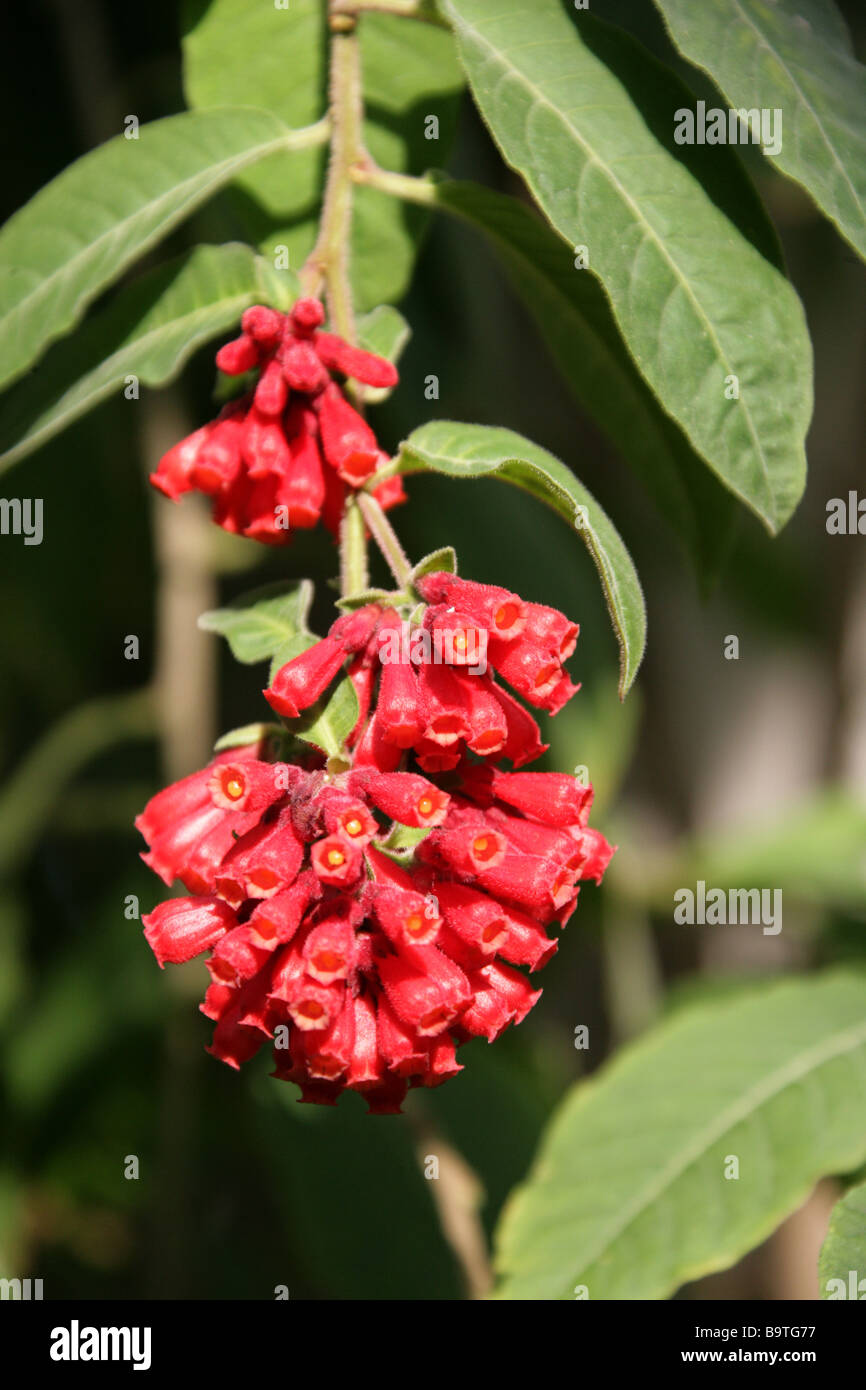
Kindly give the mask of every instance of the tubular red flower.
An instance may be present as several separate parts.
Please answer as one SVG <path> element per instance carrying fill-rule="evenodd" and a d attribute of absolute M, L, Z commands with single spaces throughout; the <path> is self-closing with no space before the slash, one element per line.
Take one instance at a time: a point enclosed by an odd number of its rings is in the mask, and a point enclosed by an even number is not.
<path fill-rule="evenodd" d="M 353 775 L 349 783 L 368 796 L 375 806 L 391 819 L 412 827 L 431 828 L 440 824 L 446 817 L 450 800 L 450 796 L 426 778 L 410 773 L 382 773 L 364 771 Z"/>
<path fill-rule="evenodd" d="M 420 945 L 430 945 L 436 940 L 441 924 L 441 919 L 436 911 L 431 909 L 431 902 L 419 893 L 393 886 L 377 886 L 372 895 L 373 914 L 387 937 L 399 952 Z"/>
<path fill-rule="evenodd" d="M 215 877 L 216 892 L 232 905 L 238 906 L 247 898 L 261 899 L 273 896 L 284 887 L 293 883 L 300 869 L 303 858 L 303 845 L 295 832 L 289 812 L 283 812 L 276 821 L 258 825 L 239 838 L 224 858 Z"/>
<path fill-rule="evenodd" d="M 473 992 L 463 971 L 433 945 L 414 947 L 410 953 L 385 957 L 379 963 L 379 974 L 390 1003 L 399 1018 L 414 1029 L 420 1037 L 433 1037 L 445 1031 L 470 1003 Z"/>
<path fill-rule="evenodd" d="M 252 812 L 262 812 L 281 798 L 285 793 L 286 779 L 281 788 L 280 783 L 289 771 L 286 764 L 272 763 L 249 759 L 233 762 L 226 759 L 215 766 L 207 784 L 214 805 L 224 810 Z"/>
<path fill-rule="evenodd" d="M 436 572 L 422 577 L 417 584 L 418 589 L 427 602 L 457 608 L 474 622 L 486 628 L 491 635 L 507 641 L 519 635 L 526 626 L 527 604 L 515 594 L 499 587 L 465 580 L 446 572 Z"/>
<path fill-rule="evenodd" d="M 269 703 L 276 712 L 288 718 L 296 718 L 302 710 L 312 705 L 327 688 L 340 670 L 346 655 L 343 645 L 331 637 L 326 637 L 287 663 L 276 673 L 272 685 L 263 692 Z"/>
<path fill-rule="evenodd" d="M 167 963 L 183 963 L 213 946 L 236 922 L 235 913 L 215 896 L 198 896 L 170 899 L 160 904 L 142 919 L 146 938 L 162 968 Z"/>
<path fill-rule="evenodd" d="M 344 481 L 356 487 L 364 483 L 376 469 L 380 452 L 374 433 L 363 419 L 345 399 L 337 388 L 333 384 L 324 390 L 318 402 L 319 423 L 324 457 Z"/>

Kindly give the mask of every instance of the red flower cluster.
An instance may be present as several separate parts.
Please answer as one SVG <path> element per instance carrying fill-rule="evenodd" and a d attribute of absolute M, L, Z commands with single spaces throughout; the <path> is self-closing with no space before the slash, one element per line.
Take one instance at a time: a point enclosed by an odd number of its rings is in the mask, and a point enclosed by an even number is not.
<path fill-rule="evenodd" d="M 291 719 L 318 700 L 350 657 L 349 673 L 359 698 L 362 716 L 349 742 L 355 748 L 354 765 L 393 771 L 406 750 L 413 750 L 421 769 L 431 773 L 455 768 L 467 750 L 484 758 L 507 757 L 518 767 L 545 752 L 537 723 L 518 701 L 490 674 L 489 666 L 531 704 L 555 714 L 576 691 L 562 664 L 574 651 L 579 629 L 557 610 L 527 601 L 502 588 L 466 581 L 441 571 L 417 580 L 417 589 L 427 602 L 422 621 L 410 630 L 394 609 L 371 604 L 336 620 L 325 638 L 281 668 L 264 695 L 276 712 Z"/>
<path fill-rule="evenodd" d="M 564 774 L 501 770 L 502 757 L 518 767 L 544 751 L 537 723 L 487 668 L 487 664 L 535 706 L 557 711 L 575 690 L 561 666 L 575 646 L 578 628 L 561 614 L 506 590 L 435 573 L 415 581 L 427 607 L 412 627 L 394 609 L 371 604 L 338 618 L 325 638 L 280 669 L 266 695 L 276 711 L 291 720 L 313 704 L 346 665 L 362 709 L 347 744 L 351 766 L 311 750 L 303 765 L 264 761 L 257 745 L 222 753 L 204 770 L 157 794 L 136 823 L 150 846 L 144 860 L 170 885 L 178 878 L 193 896 L 165 901 L 145 918 L 146 936 L 160 963 L 184 961 L 206 950 L 212 980 L 202 1009 L 216 1024 L 211 1052 L 236 1068 L 273 1038 L 277 1076 L 298 1083 L 302 1100 L 332 1104 L 344 1088 L 365 1092 L 373 1113 L 397 1112 L 409 1085 L 437 1085 L 460 1070 L 455 1048 L 475 1035 L 492 1040 L 512 1022 L 520 1022 L 539 997 L 524 973 L 542 967 L 558 947 L 544 927 L 565 924 L 574 910 L 581 880 L 600 879 L 613 851 L 602 835 L 587 825 L 593 790 Z M 401 861 L 387 842 L 399 825 L 427 832 Z"/>
<path fill-rule="evenodd" d="M 228 531 L 275 545 L 287 544 L 294 529 L 311 529 L 321 520 L 335 536 L 338 532 L 347 490 L 362 487 L 389 459 L 380 449 L 372 429 L 347 400 L 331 374 L 335 372 L 375 387 L 391 387 L 398 379 L 393 364 L 320 329 L 325 312 L 317 299 L 299 299 L 288 315 L 260 305 L 244 312 L 241 335 L 218 351 L 216 365 L 229 376 L 258 371 L 255 388 L 225 406 L 218 417 L 175 445 L 162 459 L 150 481 L 172 500 L 193 489 L 213 498 L 213 520 Z M 400 478 L 390 478 L 374 489 L 374 495 L 385 510 L 405 500 Z"/>
<path fill-rule="evenodd" d="M 273 1039 L 277 1076 L 298 1083 L 303 1101 L 333 1104 L 345 1088 L 365 1093 L 372 1113 L 397 1113 L 408 1086 L 435 1086 L 460 1071 L 455 1048 L 472 1037 L 496 1038 L 511 1022 L 520 1023 L 540 995 L 516 966 L 534 970 L 544 965 L 558 946 L 543 929 L 553 919 L 563 925 L 575 907 L 580 879 L 600 878 L 613 851 L 599 833 L 586 827 L 592 792 L 564 774 L 508 773 L 479 764 L 460 763 L 451 793 L 417 773 L 354 769 L 330 776 L 317 754 L 312 768 L 258 760 L 256 745 L 222 753 L 210 766 L 157 794 L 136 822 L 151 848 L 144 858 L 168 885 L 179 878 L 193 895 L 166 901 L 145 918 L 145 934 L 161 965 L 209 951 L 210 984 L 201 1010 L 216 1023 L 211 1052 L 235 1068 Z M 431 830 L 406 870 L 379 848 L 394 823 Z"/>

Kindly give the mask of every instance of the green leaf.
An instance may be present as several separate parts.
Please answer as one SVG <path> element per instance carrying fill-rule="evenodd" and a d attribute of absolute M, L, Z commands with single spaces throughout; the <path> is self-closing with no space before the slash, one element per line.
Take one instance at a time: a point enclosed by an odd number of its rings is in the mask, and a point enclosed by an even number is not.
<path fill-rule="evenodd" d="M 785 982 L 719 1003 L 683 1010 L 622 1053 L 592 1079 L 573 1088 L 555 1114 L 527 1182 L 512 1195 L 498 1233 L 499 1296 L 508 1299 L 567 1299 L 582 1285 L 591 1299 L 656 1299 L 709 1272 L 729 1266 L 766 1236 L 803 1201 L 822 1174 L 850 1170 L 866 1158 L 866 1121 L 860 1099 L 866 1073 L 866 977 L 842 973 Z M 738 1160 L 739 1177 L 729 1177 L 732 1156 Z"/>
<path fill-rule="evenodd" d="M 803 186 L 861 256 L 866 258 L 866 69 L 855 60 L 845 23 L 831 0 L 703 0 L 699 6 L 687 0 L 655 0 L 674 42 L 686 58 L 705 70 L 736 109 L 782 111 L 780 149 L 764 151 L 777 168 Z M 740 139 L 751 139 L 744 126 Z"/>
<path fill-rule="evenodd" d="M 475 98 L 507 162 L 522 174 L 543 211 L 572 247 L 588 247 L 590 268 L 600 278 L 629 351 L 661 403 L 721 480 L 775 533 L 791 515 L 803 491 L 805 472 L 804 440 L 812 406 L 811 351 L 802 308 L 790 284 L 719 209 L 685 165 L 658 139 L 613 64 L 640 80 L 639 47 L 589 17 L 571 18 L 557 0 L 515 0 L 492 8 L 482 0 L 445 0 Z M 737 377 L 738 398 L 727 399 L 732 377 Z"/>
<path fill-rule="evenodd" d="M 281 725 L 259 722 L 236 728 L 222 735 L 213 746 L 215 752 L 235 747 L 248 745 L 254 743 L 259 743 L 264 739 L 283 739 L 286 731 Z"/>
<path fill-rule="evenodd" d="M 353 683 L 348 677 L 342 677 L 328 694 L 323 697 L 297 720 L 287 721 L 287 726 L 292 734 L 303 741 L 318 747 L 331 757 L 338 757 L 344 750 L 345 740 L 355 726 L 360 714 L 360 707 Z"/>
<path fill-rule="evenodd" d="M 860 1280 L 866 1278 L 866 1182 L 851 1188 L 835 1206 L 831 1215 L 829 1230 L 820 1254 L 818 1269 L 820 1297 L 824 1299 L 852 1298 L 862 1300 Z M 832 1286 L 832 1281 L 842 1281 L 842 1290 L 838 1284 Z"/>
<path fill-rule="evenodd" d="M 395 363 L 411 337 L 411 330 L 406 320 L 399 310 L 389 305 L 381 305 L 357 319 L 356 325 L 359 343 L 365 349 Z"/>
<path fill-rule="evenodd" d="M 301 580 L 288 585 L 282 583 L 266 586 L 237 598 L 227 607 L 206 612 L 199 617 L 197 626 L 206 631 L 218 633 L 226 637 L 233 655 L 238 661 L 249 664 L 264 660 L 281 650 L 287 642 L 306 632 L 306 620 L 313 593 L 313 586 L 309 580 Z"/>
<path fill-rule="evenodd" d="M 455 215 L 481 233 L 498 254 L 509 279 L 530 310 L 559 369 L 585 410 L 615 445 L 641 481 L 704 575 L 716 573 L 729 545 L 736 505 L 734 499 L 705 467 L 686 437 L 662 408 L 638 370 L 621 337 L 608 300 L 598 280 L 589 272 L 576 270 L 574 250 L 526 206 L 518 200 L 469 183 L 446 181 L 435 185 L 435 206 Z"/>
<path fill-rule="evenodd" d="M 268 297 L 269 284 L 260 258 L 239 243 L 222 246 L 202 246 L 169 265 L 150 272 L 119 292 L 109 309 L 94 317 L 71 339 L 54 347 L 39 370 L 16 387 L 7 402 L 0 440 L 5 449 L 0 455 L 0 467 L 7 467 L 28 454 L 122 387 L 131 375 L 146 387 L 162 386 L 175 377 L 196 348 L 233 327 L 247 306 Z"/>
<path fill-rule="evenodd" d="M 446 546 L 431 552 L 420 560 L 412 569 L 410 577 L 410 582 L 413 586 L 417 580 L 431 573 L 446 572 L 457 575 L 457 557 L 454 548 L 450 546 Z"/>
<path fill-rule="evenodd" d="M 395 308 L 389 305 L 380 305 L 369 313 L 358 318 L 356 328 L 360 346 L 396 364 L 411 336 L 411 329 L 402 314 Z M 375 388 L 366 386 L 360 388 L 364 400 L 371 404 L 381 403 L 390 396 L 394 388 Z"/>
<path fill-rule="evenodd" d="M 188 105 L 202 109 L 228 102 L 267 107 L 292 127 L 307 125 L 321 117 L 327 80 L 326 29 L 321 0 L 293 0 L 286 10 L 260 0 L 193 0 L 185 5 L 184 84 Z M 457 95 L 463 82 L 447 29 L 372 12 L 362 17 L 359 27 L 364 90 L 366 95 L 365 144 L 381 167 L 418 174 L 431 164 L 443 164 L 456 117 Z M 298 269 L 313 245 L 325 170 L 325 160 L 315 150 L 291 161 L 277 155 L 238 180 L 238 203 L 246 217 L 249 233 L 270 257 L 276 246 L 287 246 L 290 264 Z M 393 200 L 369 189 L 357 188 L 352 239 L 351 272 L 357 307 L 363 310 L 399 299 L 406 289 L 425 215 L 414 208 L 410 216 Z M 425 120 L 428 114 L 439 118 L 439 139 L 425 139 Z"/>
<path fill-rule="evenodd" d="M 646 636 L 646 615 L 640 583 L 630 557 L 616 529 L 599 504 L 564 464 L 545 450 L 510 430 L 445 421 L 433 421 L 414 431 L 400 446 L 397 465 L 403 474 L 426 469 L 456 477 L 473 478 L 494 474 L 545 502 L 574 527 L 586 545 L 597 568 L 620 649 L 620 694 L 623 699 L 634 680 L 644 651 Z"/>
<path fill-rule="evenodd" d="M 310 140 L 306 133 L 291 131 L 269 111 L 228 108 L 201 113 L 185 113 L 142 126 L 137 141 L 118 136 L 72 164 L 5 224 L 0 239 L 0 386 L 16 378 L 37 360 L 48 344 L 73 328 L 95 296 L 238 172 L 269 154 Z"/>
<path fill-rule="evenodd" d="M 343 611 L 350 612 L 373 603 L 379 603 L 393 607 L 409 601 L 409 596 L 398 591 L 375 588 L 370 588 L 336 599 L 336 606 Z"/>

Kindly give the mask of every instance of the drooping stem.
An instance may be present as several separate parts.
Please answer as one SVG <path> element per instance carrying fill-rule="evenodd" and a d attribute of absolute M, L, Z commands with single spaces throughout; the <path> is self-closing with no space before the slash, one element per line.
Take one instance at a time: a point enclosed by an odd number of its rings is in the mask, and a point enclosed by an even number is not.
<path fill-rule="evenodd" d="M 409 585 L 412 567 L 402 548 L 399 540 L 380 505 L 370 493 L 358 493 L 357 499 L 360 512 L 389 567 L 399 587 L 403 590 Z"/>
<path fill-rule="evenodd" d="M 369 584 L 367 553 L 364 518 L 355 498 L 350 498 L 347 502 L 340 529 L 340 584 L 342 597 L 363 591 Z"/>
<path fill-rule="evenodd" d="M 329 11 L 331 34 L 329 88 L 329 114 L 331 130 L 331 150 L 321 218 L 316 242 L 301 272 L 301 281 L 304 294 L 318 294 L 324 285 L 331 323 L 335 332 L 352 343 L 355 336 L 349 266 L 353 189 L 352 167 L 363 160 L 363 106 L 359 48 L 355 16 L 340 12 L 332 0 Z"/>

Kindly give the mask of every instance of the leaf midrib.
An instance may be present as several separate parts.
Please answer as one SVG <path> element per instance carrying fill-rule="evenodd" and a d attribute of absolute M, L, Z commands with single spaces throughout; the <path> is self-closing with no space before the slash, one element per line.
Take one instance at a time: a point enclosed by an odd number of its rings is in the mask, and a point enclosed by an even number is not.
<path fill-rule="evenodd" d="M 692 303 L 716 350 L 717 356 L 724 367 L 731 369 L 732 365 L 718 338 L 714 326 L 676 261 L 668 251 L 662 239 L 606 163 L 597 156 L 572 123 L 526 75 L 513 68 L 514 73 L 547 109 L 572 133 L 584 152 L 588 163 L 595 164 L 606 176 L 623 201 L 631 210 L 637 222 L 644 227 L 652 243 L 670 267 L 676 279 Z M 770 501 L 768 519 L 775 529 L 778 519 L 774 493 L 764 452 L 750 412 L 742 396 L 735 404 L 745 421 L 753 442 Z M 460 16 L 459 24 L 474 35 L 503 66 L 508 66 L 504 55 L 482 32 Z M 726 485 L 734 487 L 740 497 L 748 500 L 732 480 L 724 477 Z"/>
<path fill-rule="evenodd" d="M 866 1022 L 855 1025 L 796 1056 L 747 1091 L 693 1138 L 625 1208 L 623 1213 L 609 1225 L 581 1264 L 581 1273 L 589 1269 L 640 1215 L 671 1186 L 692 1164 L 705 1155 L 708 1149 L 738 1124 L 756 1114 L 761 1106 L 829 1061 L 853 1051 L 866 1042 Z"/>

